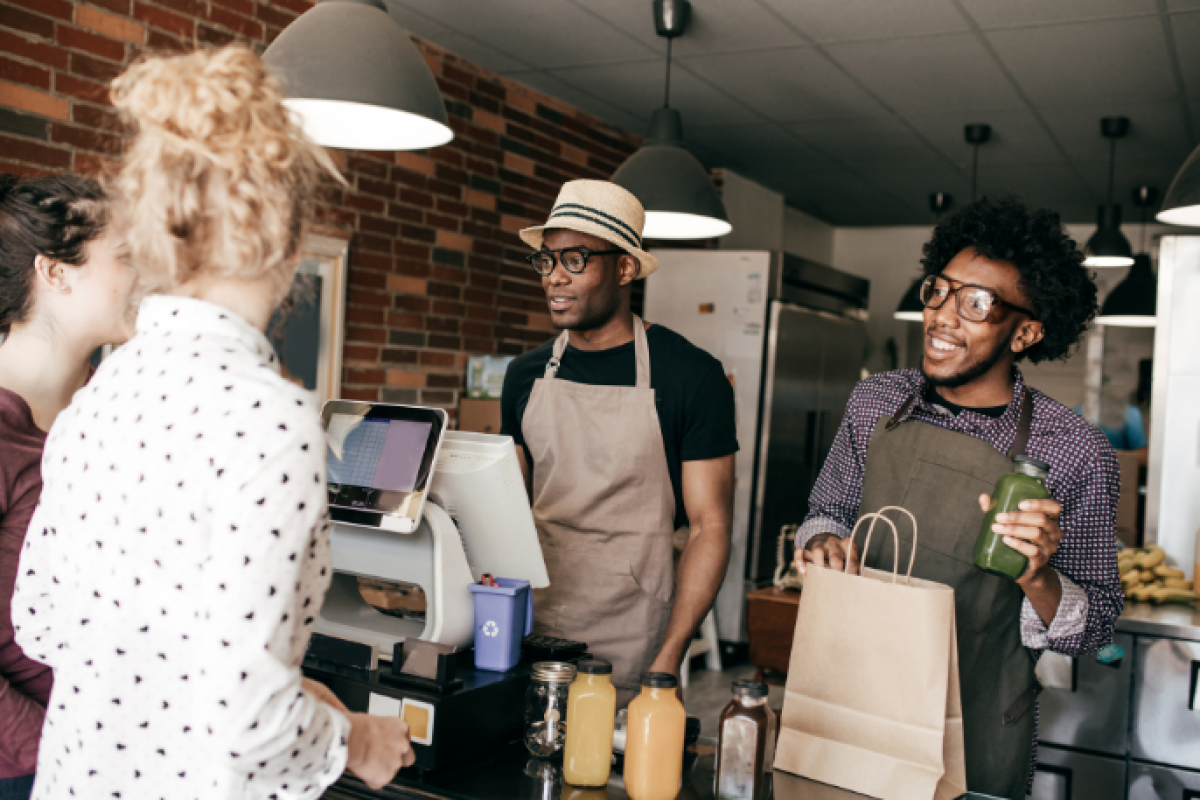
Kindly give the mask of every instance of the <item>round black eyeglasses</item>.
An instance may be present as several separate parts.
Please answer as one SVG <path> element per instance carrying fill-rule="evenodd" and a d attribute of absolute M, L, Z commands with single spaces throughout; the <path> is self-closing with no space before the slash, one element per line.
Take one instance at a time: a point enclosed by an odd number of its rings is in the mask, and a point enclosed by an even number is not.
<path fill-rule="evenodd" d="M 539 275 L 546 276 L 551 274 L 556 264 L 560 263 L 570 274 L 579 274 L 583 272 L 590 257 L 608 255 L 625 254 L 624 250 L 614 249 L 595 251 L 585 247 L 579 246 L 566 248 L 556 251 L 544 249 L 526 256 L 526 260 L 530 263 Z"/>

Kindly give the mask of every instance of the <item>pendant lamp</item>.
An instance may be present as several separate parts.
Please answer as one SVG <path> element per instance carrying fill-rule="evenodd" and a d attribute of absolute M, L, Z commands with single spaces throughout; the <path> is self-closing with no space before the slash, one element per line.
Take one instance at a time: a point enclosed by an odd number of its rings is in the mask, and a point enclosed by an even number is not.
<path fill-rule="evenodd" d="M 920 301 L 920 289 L 925 276 L 921 274 L 910 286 L 902 298 L 901 302 L 893 316 L 896 320 L 912 322 L 919 322 L 923 321 L 924 304 Z M 942 214 L 950 208 L 953 202 L 953 197 L 948 194 L 939 192 L 929 194 L 929 202 L 931 210 L 935 213 L 935 224 L 939 221 Z"/>
<path fill-rule="evenodd" d="M 1157 286 L 1150 256 L 1146 248 L 1146 215 L 1157 200 L 1158 192 L 1154 187 L 1142 186 L 1133 191 L 1134 204 L 1142 210 L 1142 231 L 1141 252 L 1134 256 L 1134 262 L 1127 275 L 1109 294 L 1102 306 L 1096 323 L 1108 326 L 1139 327 L 1153 327 L 1157 324 L 1156 311 Z"/>
<path fill-rule="evenodd" d="M 1174 178 L 1165 196 L 1162 209 L 1157 215 L 1157 219 L 1164 223 L 1176 225 L 1200 226 L 1200 146 L 1188 158 Z"/>
<path fill-rule="evenodd" d="M 1115 153 L 1116 141 L 1127 134 L 1129 127 L 1129 119 L 1124 117 L 1111 117 L 1101 119 L 1102 135 L 1110 140 L 1110 155 L 1107 203 L 1098 208 L 1097 229 L 1086 245 L 1084 265 L 1096 268 L 1130 266 L 1134 261 L 1131 246 L 1120 230 L 1121 207 L 1113 204 L 1113 190 L 1115 170 Z"/>
<path fill-rule="evenodd" d="M 667 64 L 664 105 L 653 113 L 648 135 L 641 148 L 626 160 L 612 176 L 612 181 L 630 191 L 643 205 L 646 215 L 643 237 L 647 239 L 706 239 L 727 235 L 732 229 L 725 207 L 706 169 L 684 146 L 681 114 L 669 106 L 671 41 L 683 33 L 690 13 L 690 3 L 685 0 L 655 0 L 653 6 L 657 34 L 667 39 Z"/>
<path fill-rule="evenodd" d="M 323 0 L 289 25 L 263 54 L 264 63 L 281 82 L 286 96 L 285 103 L 299 119 L 304 130 L 313 141 L 327 147 L 364 150 L 420 150 L 445 144 L 453 138 L 441 94 L 426 63 L 406 31 L 389 16 L 382 0 Z"/>

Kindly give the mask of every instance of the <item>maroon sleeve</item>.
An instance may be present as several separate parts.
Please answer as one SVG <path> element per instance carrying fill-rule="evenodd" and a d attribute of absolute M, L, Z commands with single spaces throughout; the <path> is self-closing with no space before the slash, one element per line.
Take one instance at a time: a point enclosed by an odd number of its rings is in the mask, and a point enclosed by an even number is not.
<path fill-rule="evenodd" d="M 48 670 L 25 657 L 15 641 L 11 615 L 11 604 L 20 554 L 29 520 L 36 506 L 40 492 L 40 482 L 35 460 L 34 467 L 21 470 L 14 479 L 0 481 L 0 776 L 14 778 L 35 773 L 38 746 L 45 712 L 44 703 L 51 684 Z M 40 699 L 26 692 L 31 688 L 39 690 Z"/>

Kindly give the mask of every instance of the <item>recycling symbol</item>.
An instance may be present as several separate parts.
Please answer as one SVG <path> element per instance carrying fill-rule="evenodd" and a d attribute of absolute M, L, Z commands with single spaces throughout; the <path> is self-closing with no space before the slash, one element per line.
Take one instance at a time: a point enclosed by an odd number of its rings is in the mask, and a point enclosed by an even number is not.
<path fill-rule="evenodd" d="M 494 638 L 498 636 L 499 632 L 499 628 L 496 621 L 488 620 L 483 627 L 483 631 L 484 635 L 490 638 Z"/>

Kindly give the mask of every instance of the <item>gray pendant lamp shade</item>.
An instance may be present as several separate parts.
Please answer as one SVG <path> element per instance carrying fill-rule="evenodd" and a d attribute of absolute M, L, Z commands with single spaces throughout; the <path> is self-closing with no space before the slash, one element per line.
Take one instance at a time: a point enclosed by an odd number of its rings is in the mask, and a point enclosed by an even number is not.
<path fill-rule="evenodd" d="M 1120 231 L 1121 209 L 1120 205 L 1108 207 L 1112 212 L 1106 215 L 1106 206 L 1100 205 L 1098 209 L 1097 230 L 1086 244 L 1084 265 L 1097 268 L 1108 267 L 1120 267 L 1132 265 L 1134 261 L 1131 245 L 1128 240 Z"/>
<path fill-rule="evenodd" d="M 660 108 L 654 112 L 648 136 L 642 147 L 625 161 L 612 176 L 612 181 L 630 191 L 642 204 L 647 213 L 643 239 L 703 239 L 724 236 L 732 230 L 725 208 L 708 172 L 683 144 L 681 115 L 676 109 Z"/>
<path fill-rule="evenodd" d="M 1133 327 L 1153 327 L 1156 323 L 1156 307 L 1157 285 L 1149 254 L 1141 253 L 1136 256 L 1128 274 L 1110 293 L 1103 303 L 1097 322 L 1103 325 Z"/>
<path fill-rule="evenodd" d="M 920 287 L 924 280 L 924 275 L 914 281 L 903 297 L 899 306 L 893 316 L 897 320 L 913 322 L 919 322 L 923 321 L 924 304 L 920 301 Z"/>
<path fill-rule="evenodd" d="M 427 65 L 406 31 L 389 16 L 381 0 L 323 0 L 290 24 L 264 53 L 264 63 L 281 82 L 287 98 L 284 103 L 300 118 L 302 126 L 312 140 L 326 147 L 366 150 L 416 150 L 440 146 L 453 138 L 440 92 Z"/>
<path fill-rule="evenodd" d="M 1174 178 L 1164 199 L 1162 209 L 1156 217 L 1160 222 L 1177 225 L 1200 226 L 1200 146 L 1189 157 Z"/>

